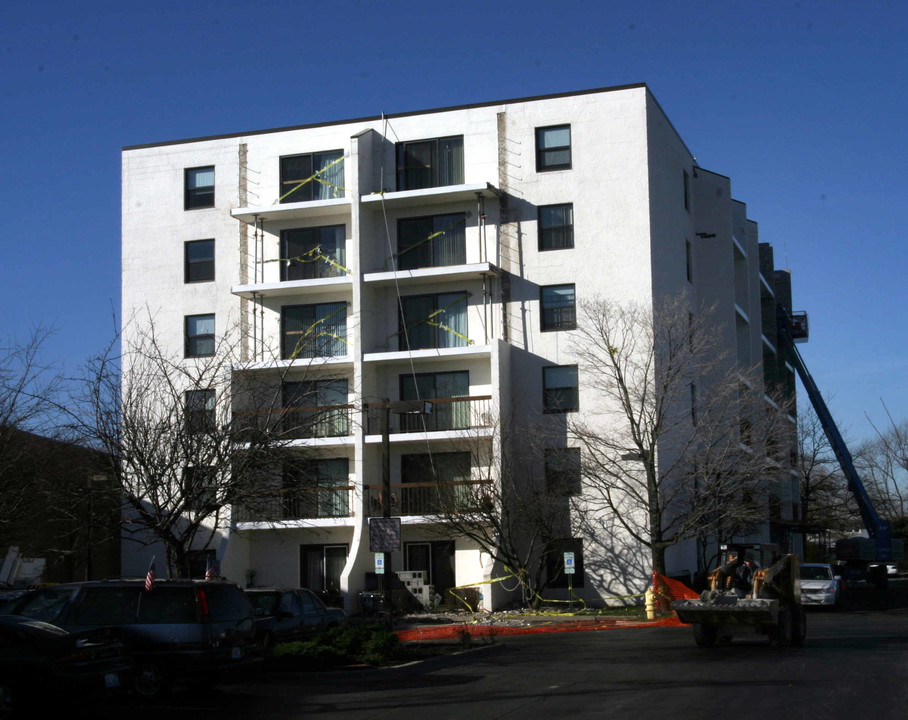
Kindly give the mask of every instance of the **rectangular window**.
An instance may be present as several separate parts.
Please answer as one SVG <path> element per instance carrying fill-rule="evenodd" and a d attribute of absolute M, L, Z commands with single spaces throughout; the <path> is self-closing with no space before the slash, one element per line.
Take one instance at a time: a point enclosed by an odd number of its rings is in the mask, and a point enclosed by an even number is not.
<path fill-rule="evenodd" d="M 540 206 L 538 210 L 538 245 L 540 251 L 574 248 L 573 215 L 573 205 L 569 203 L 556 205 Z"/>
<path fill-rule="evenodd" d="M 538 172 L 571 168 L 571 125 L 559 125 L 536 129 L 536 168 Z"/>
<path fill-rule="evenodd" d="M 464 212 L 454 214 L 402 219 L 398 221 L 397 269 L 406 270 L 424 267 L 436 267 L 462 264 L 466 263 L 466 242 L 465 237 L 466 217 Z"/>
<path fill-rule="evenodd" d="M 211 281 L 215 280 L 215 266 L 214 261 L 215 243 L 212 239 L 185 242 L 184 247 L 184 283 L 191 283 Z"/>
<path fill-rule="evenodd" d="M 400 351 L 438 348 L 461 347 L 468 345 L 467 328 L 467 296 L 466 291 L 440 294 L 404 297 L 401 301 L 402 307 L 402 317 L 400 322 L 399 347 Z"/>
<path fill-rule="evenodd" d="M 402 400 L 430 400 L 456 398 L 466 398 L 469 394 L 469 371 L 454 371 L 452 372 L 426 373 L 400 376 L 400 396 Z M 401 429 L 410 432 L 443 430 L 466 429 L 471 426 L 470 400 L 454 402 L 441 402 L 433 403 L 431 413 L 421 416 L 401 415 Z"/>
<path fill-rule="evenodd" d="M 546 549 L 546 569 L 549 582 L 548 587 L 553 588 L 582 588 L 584 584 L 584 572 L 582 538 L 567 538 L 553 541 L 549 543 Z M 574 566 L 575 572 L 571 575 L 565 573 L 564 552 L 572 552 L 574 557 Z"/>
<path fill-rule="evenodd" d="M 184 170 L 184 209 L 209 208 L 214 207 L 214 165 L 205 167 L 191 168 Z"/>
<path fill-rule="evenodd" d="M 690 241 L 686 239 L 685 243 L 686 273 L 687 281 L 693 284 L 692 250 L 692 245 Z"/>
<path fill-rule="evenodd" d="M 283 471 L 283 513 L 285 518 L 293 519 L 329 517 L 345 517 L 349 515 L 349 460 L 345 458 L 321 458 L 302 460 L 292 463 L 285 464 Z"/>
<path fill-rule="evenodd" d="M 185 316 L 185 358 L 212 356 L 215 354 L 215 314 L 205 314 L 202 315 Z"/>
<path fill-rule="evenodd" d="M 290 203 L 339 198 L 344 197 L 344 158 L 342 150 L 280 157 L 280 203 Z"/>
<path fill-rule="evenodd" d="M 326 226 L 285 230 L 281 232 L 281 250 L 280 277 L 281 281 L 303 280 L 342 276 L 346 273 L 345 232 L 345 225 Z"/>
<path fill-rule="evenodd" d="M 201 512 L 208 512 L 217 507 L 217 475 L 214 467 L 190 467 L 183 468 L 183 493 L 186 509 Z"/>
<path fill-rule="evenodd" d="M 464 175 L 463 135 L 410 142 L 397 143 L 397 189 L 401 191 L 464 184 Z"/>
<path fill-rule="evenodd" d="M 576 365 L 568 365 L 564 366 L 552 366 L 543 368 L 543 401 L 544 411 L 548 413 L 558 413 L 575 411 L 579 409 L 579 399 L 578 370 Z"/>
<path fill-rule="evenodd" d="M 216 401 L 215 390 L 211 389 L 191 390 L 185 392 L 185 418 L 187 429 L 190 433 L 208 433 L 214 430 L 216 422 Z"/>
<path fill-rule="evenodd" d="M 327 595 L 329 604 L 343 607 L 344 601 L 341 592 L 341 576 L 347 561 L 348 549 L 346 545 L 300 545 L 300 584 L 309 589 Z"/>
<path fill-rule="evenodd" d="M 282 428 L 285 435 L 291 438 L 337 437 L 349 435 L 348 383 L 346 379 L 327 379 L 308 382 L 284 382 L 281 387 L 282 397 Z"/>
<path fill-rule="evenodd" d="M 690 211 L 690 177 L 687 171 L 683 171 L 683 198 L 684 206 L 685 210 Z"/>
<path fill-rule="evenodd" d="M 551 494 L 568 496 L 581 494 L 582 490 L 581 475 L 580 448 L 546 448 L 545 453 L 545 469 L 546 489 Z"/>
<path fill-rule="evenodd" d="M 401 488 L 401 515 L 419 515 L 453 511 L 470 507 L 471 452 L 443 452 L 428 454 L 406 454 L 401 456 L 401 484 L 413 486 Z"/>
<path fill-rule="evenodd" d="M 282 359 L 288 359 L 324 357 L 337 357 L 347 355 L 347 302 L 339 302 L 289 306 L 281 307 L 281 329 Z"/>
<path fill-rule="evenodd" d="M 575 284 L 566 284 L 553 286 L 544 286 L 540 288 L 541 319 L 541 331 L 568 330 L 576 328 L 575 291 Z"/>

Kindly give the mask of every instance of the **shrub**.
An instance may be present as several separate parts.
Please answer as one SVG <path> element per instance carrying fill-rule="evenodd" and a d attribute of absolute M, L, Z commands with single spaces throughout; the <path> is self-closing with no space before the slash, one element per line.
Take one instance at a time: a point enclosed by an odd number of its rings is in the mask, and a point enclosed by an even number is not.
<path fill-rule="evenodd" d="M 310 640 L 278 644 L 273 650 L 273 657 L 288 665 L 300 668 L 325 668 L 343 664 L 362 663 L 377 665 L 387 662 L 391 659 L 398 644 L 398 637 L 380 624 L 355 624 L 351 623 L 338 628 L 334 628 Z"/>

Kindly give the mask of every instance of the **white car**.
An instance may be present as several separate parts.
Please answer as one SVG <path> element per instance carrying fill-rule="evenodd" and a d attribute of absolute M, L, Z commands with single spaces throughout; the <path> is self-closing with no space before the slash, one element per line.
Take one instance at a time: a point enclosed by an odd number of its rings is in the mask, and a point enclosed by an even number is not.
<path fill-rule="evenodd" d="M 801 582 L 800 580 L 802 605 L 815 605 L 837 607 L 841 608 L 844 603 L 844 583 L 841 576 L 835 574 L 834 568 L 830 564 L 810 563 L 803 563 L 800 567 Z"/>

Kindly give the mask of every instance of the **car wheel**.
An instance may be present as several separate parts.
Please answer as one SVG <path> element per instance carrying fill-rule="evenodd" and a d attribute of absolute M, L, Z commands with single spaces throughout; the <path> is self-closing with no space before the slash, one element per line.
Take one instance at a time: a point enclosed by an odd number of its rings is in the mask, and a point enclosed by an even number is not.
<path fill-rule="evenodd" d="M 133 690 L 139 696 L 146 699 L 153 699 L 162 697 L 170 691 L 170 679 L 164 668 L 158 664 L 151 662 L 138 663 L 135 672 Z"/>

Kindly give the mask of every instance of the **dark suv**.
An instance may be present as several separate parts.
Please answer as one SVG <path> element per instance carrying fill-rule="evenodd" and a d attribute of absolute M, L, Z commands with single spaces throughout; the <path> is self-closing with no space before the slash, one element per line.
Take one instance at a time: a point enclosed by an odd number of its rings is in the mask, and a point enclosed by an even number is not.
<path fill-rule="evenodd" d="M 112 580 L 55 585 L 34 591 L 4 608 L 4 613 L 20 615 L 51 623 L 73 632 L 99 627 L 116 626 L 120 628 L 136 662 L 134 689 L 137 694 L 147 697 L 160 696 L 168 691 L 174 678 L 191 685 L 211 685 L 222 679 L 228 672 L 260 660 L 260 649 L 256 642 L 252 608 L 242 590 L 232 583 L 218 581 L 158 580 L 150 591 L 145 590 L 144 580 Z"/>

